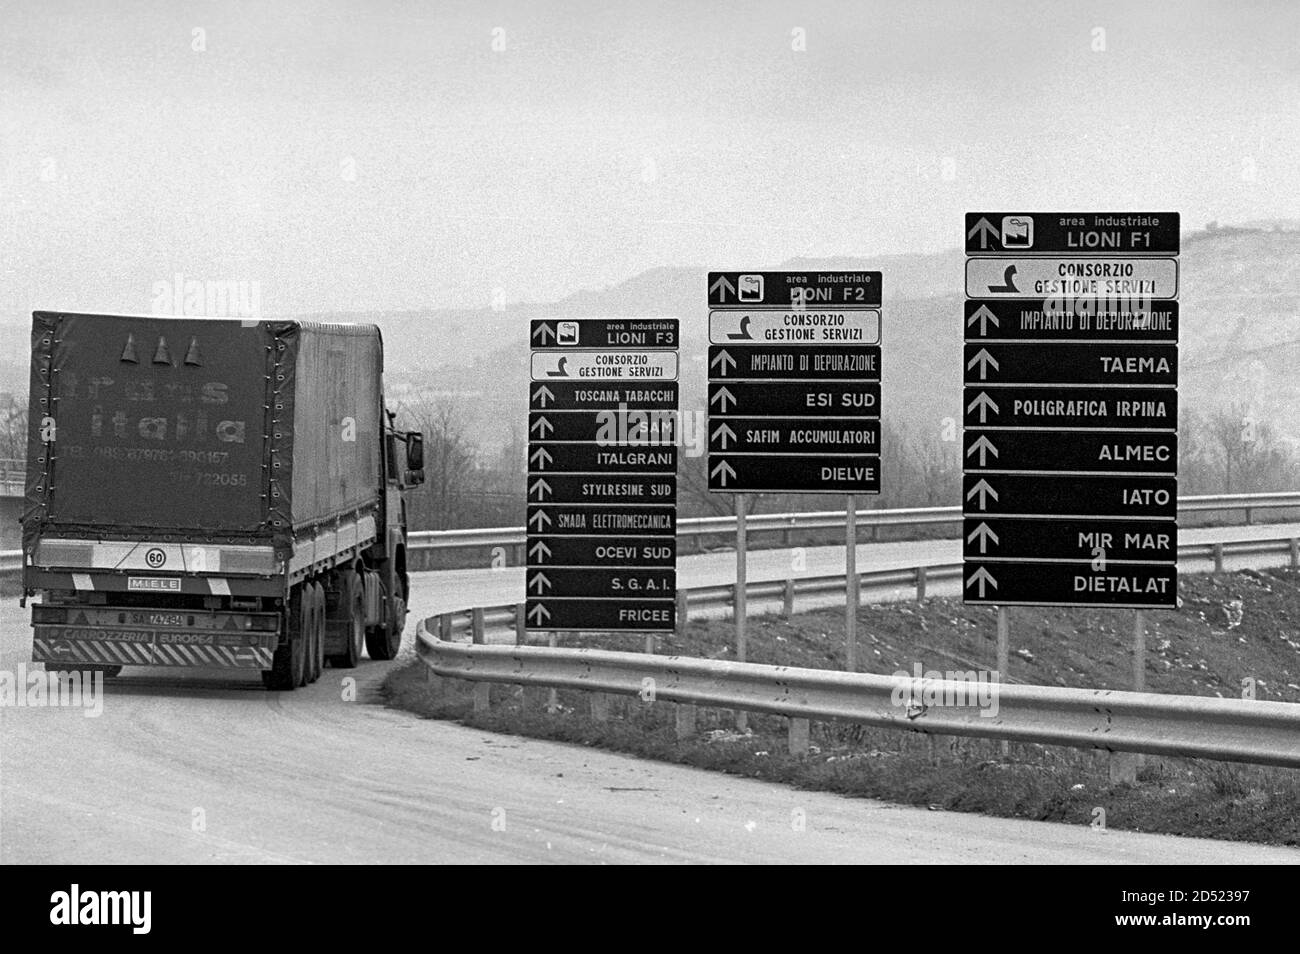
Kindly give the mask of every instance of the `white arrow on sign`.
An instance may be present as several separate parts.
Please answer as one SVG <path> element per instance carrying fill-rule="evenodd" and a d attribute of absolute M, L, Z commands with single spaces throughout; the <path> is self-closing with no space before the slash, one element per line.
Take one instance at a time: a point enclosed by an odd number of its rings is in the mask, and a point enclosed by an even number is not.
<path fill-rule="evenodd" d="M 985 555 L 987 548 L 987 544 L 990 539 L 995 546 L 1000 542 L 995 532 L 985 523 L 981 522 L 967 538 L 967 542 L 974 542 L 978 540 L 980 547 L 980 553 Z"/>
<path fill-rule="evenodd" d="M 536 523 L 535 529 L 540 532 L 552 522 L 544 510 L 537 510 L 529 520 L 529 524 Z"/>
<path fill-rule="evenodd" d="M 727 402 L 730 401 L 734 406 L 735 400 L 734 395 L 724 386 L 717 391 L 711 399 L 710 403 L 718 403 L 720 412 L 724 414 L 727 410 Z"/>
<path fill-rule="evenodd" d="M 534 543 L 529 552 L 532 557 L 538 562 L 545 562 L 545 558 L 550 556 L 552 552 L 548 546 L 543 541 L 539 540 Z"/>
<path fill-rule="evenodd" d="M 990 365 L 996 371 L 1001 369 L 998 363 L 983 347 L 972 358 L 966 366 L 968 370 L 979 365 L 980 381 L 986 380 L 987 374 L 987 370 Z"/>
<path fill-rule="evenodd" d="M 549 620 L 551 613 L 540 603 L 534 606 L 529 615 L 535 625 L 540 625 L 544 620 Z"/>
<path fill-rule="evenodd" d="M 1000 407 L 982 390 L 966 409 L 968 413 L 978 409 L 980 413 L 980 424 L 986 423 L 987 417 L 987 413 L 990 409 L 994 414 L 1000 413 Z"/>
<path fill-rule="evenodd" d="M 543 344 L 547 344 L 548 340 L 554 338 L 554 332 L 549 323 L 542 322 L 533 333 L 533 339 L 540 337 Z"/>
<path fill-rule="evenodd" d="M 721 460 L 711 471 L 711 476 L 719 477 L 719 484 L 725 488 L 729 476 L 733 478 L 736 476 L 736 472 L 725 460 Z"/>
<path fill-rule="evenodd" d="M 985 480 L 981 478 L 966 495 L 966 499 L 970 499 L 978 494 L 979 499 L 977 504 L 980 510 L 986 510 L 986 498 L 991 496 L 994 501 L 998 501 L 998 494 L 993 489 Z"/>
<path fill-rule="evenodd" d="M 967 238 L 978 238 L 980 242 L 980 249 L 988 249 L 987 241 L 989 236 L 998 237 L 1000 233 L 998 228 L 988 221 L 987 218 L 981 217 L 972 229 L 967 233 Z"/>
<path fill-rule="evenodd" d="M 979 466 L 982 467 L 986 466 L 987 453 L 991 453 L 995 458 L 999 456 L 996 447 L 988 439 L 986 435 L 981 435 L 978 439 L 972 443 L 966 454 L 967 458 L 971 456 L 977 451 L 979 452 Z"/>
<path fill-rule="evenodd" d="M 997 584 L 995 579 L 985 568 L 981 566 L 967 579 L 966 584 L 968 586 L 977 585 L 979 599 L 985 597 L 985 588 L 986 584 L 990 586 L 994 589 L 997 589 Z"/>
<path fill-rule="evenodd" d="M 538 418 L 530 428 L 530 430 L 538 433 L 539 437 L 544 439 L 550 431 L 554 430 L 548 419 L 543 416 Z"/>
<path fill-rule="evenodd" d="M 979 332 L 981 338 L 987 334 L 987 326 L 990 322 L 996 327 L 1000 326 L 999 320 L 993 312 L 985 305 L 981 305 L 972 315 L 967 322 L 968 327 L 978 321 L 980 325 Z"/>
<path fill-rule="evenodd" d="M 531 579 L 529 583 L 530 588 L 535 588 L 538 595 L 551 588 L 551 582 L 543 573 L 537 572 Z"/>
<path fill-rule="evenodd" d="M 711 295 L 716 292 L 718 293 L 718 300 L 725 303 L 727 291 L 735 296 L 735 287 L 725 275 L 720 275 L 710 287 L 709 291 Z"/>
<path fill-rule="evenodd" d="M 728 449 L 728 439 L 733 440 L 737 439 L 736 433 L 724 422 L 711 434 L 712 438 L 718 439 L 721 434 L 720 441 L 723 450 Z"/>
<path fill-rule="evenodd" d="M 538 478 L 529 488 L 530 495 L 535 493 L 538 500 L 545 500 L 548 494 L 552 492 L 551 486 L 542 478 Z"/>
<path fill-rule="evenodd" d="M 735 368 L 735 360 L 724 350 L 718 353 L 711 363 L 711 367 L 720 367 L 719 376 L 726 376 L 729 368 Z"/>
<path fill-rule="evenodd" d="M 544 447 L 539 447 L 530 457 L 530 461 L 536 466 L 538 470 L 544 470 L 546 463 L 553 461 L 553 457 L 549 453 Z"/>
<path fill-rule="evenodd" d="M 554 395 L 549 388 L 544 385 L 533 392 L 532 396 L 543 408 L 547 407 L 547 402 L 554 399 Z"/>

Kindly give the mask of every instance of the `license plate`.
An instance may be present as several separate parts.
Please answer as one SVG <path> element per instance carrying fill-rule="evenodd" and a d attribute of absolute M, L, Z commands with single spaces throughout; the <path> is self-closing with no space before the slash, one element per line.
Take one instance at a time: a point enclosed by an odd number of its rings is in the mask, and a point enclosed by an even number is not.
<path fill-rule="evenodd" d="M 146 614 L 131 614 L 131 622 L 136 625 L 167 626 L 186 626 L 188 622 L 186 615 L 173 613 L 148 613 Z"/>

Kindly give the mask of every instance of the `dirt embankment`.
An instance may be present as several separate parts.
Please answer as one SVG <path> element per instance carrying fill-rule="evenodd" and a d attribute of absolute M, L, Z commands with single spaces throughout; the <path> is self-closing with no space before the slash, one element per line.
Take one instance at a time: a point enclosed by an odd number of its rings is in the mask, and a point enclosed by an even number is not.
<path fill-rule="evenodd" d="M 785 719 L 751 715 L 748 734 L 735 733 L 731 713 L 701 710 L 697 738 L 679 743 L 674 736 L 674 705 L 615 699 L 609 720 L 594 721 L 587 693 L 559 692 L 559 710 L 546 712 L 547 691 L 495 685 L 491 712 L 474 715 L 467 683 L 426 678 L 422 662 L 392 672 L 383 690 L 388 703 L 429 717 L 459 720 L 485 729 L 561 740 L 805 787 L 947 809 L 1167 833 L 1300 845 L 1300 772 L 1214 762 L 1147 757 L 1136 786 L 1111 784 L 1106 754 L 1034 745 L 1013 745 L 1005 757 L 996 742 L 922 736 L 843 723 L 814 723 L 809 755 L 787 756 Z M 1300 703 L 1300 576 L 1289 570 L 1182 576 L 1178 610 L 1145 612 L 1147 634 L 1146 689 L 1158 693 L 1255 698 Z M 1015 608 L 1011 612 L 1009 681 L 1088 688 L 1129 689 L 1132 684 L 1132 610 Z M 992 669 L 995 659 L 995 610 L 945 599 L 863 606 L 858 615 L 859 668 L 876 673 Z M 757 617 L 748 626 L 748 659 L 753 662 L 816 668 L 844 668 L 844 611 L 826 610 L 791 618 Z M 724 659 L 734 655 L 731 621 L 696 621 L 682 636 L 662 639 L 660 653 Z M 638 640 L 586 636 L 563 644 L 639 651 Z"/>

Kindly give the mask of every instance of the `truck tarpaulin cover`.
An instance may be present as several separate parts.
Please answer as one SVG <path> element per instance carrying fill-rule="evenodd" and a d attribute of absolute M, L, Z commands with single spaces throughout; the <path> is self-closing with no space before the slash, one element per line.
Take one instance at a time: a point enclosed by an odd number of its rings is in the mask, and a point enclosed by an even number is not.
<path fill-rule="evenodd" d="M 288 521 L 297 529 L 377 505 L 381 487 L 380 466 L 382 395 L 382 345 L 377 327 L 366 325 L 339 325 L 282 322 L 275 325 L 277 340 L 277 407 L 273 463 L 292 459 L 290 486 L 286 487 L 284 466 L 272 470 L 280 477 L 271 496 L 276 525 Z"/>
<path fill-rule="evenodd" d="M 27 503 L 24 519 L 24 546 L 47 527 L 63 533 L 212 535 L 222 537 L 269 536 L 286 545 L 293 527 L 313 523 L 376 498 L 379 485 L 378 466 L 381 345 L 376 329 L 263 321 L 35 313 L 33 335 Z"/>

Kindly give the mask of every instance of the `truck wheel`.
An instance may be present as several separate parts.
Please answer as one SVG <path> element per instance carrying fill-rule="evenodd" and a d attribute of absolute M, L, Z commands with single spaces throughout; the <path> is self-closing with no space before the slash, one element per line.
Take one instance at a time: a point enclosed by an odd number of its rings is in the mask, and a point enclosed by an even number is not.
<path fill-rule="evenodd" d="M 392 601 L 393 619 L 392 624 L 383 624 L 370 628 L 366 634 L 366 645 L 371 660 L 391 660 L 396 657 L 400 648 L 406 613 L 405 601 L 400 597 L 394 597 Z"/>
<path fill-rule="evenodd" d="M 365 623 L 364 592 L 360 576 L 354 571 L 346 571 L 340 574 L 339 585 L 339 613 L 345 615 L 347 637 L 345 651 L 328 657 L 333 668 L 355 668 L 360 662 L 362 647 L 365 640 Z"/>
<path fill-rule="evenodd" d="M 308 582 L 304 584 L 303 613 L 301 636 L 302 650 L 302 667 L 297 686 L 304 687 L 314 681 L 314 661 L 317 651 L 316 647 L 317 619 L 323 610 L 320 584 Z"/>
<path fill-rule="evenodd" d="M 306 592 L 308 584 L 300 584 L 293 587 L 290 596 L 290 606 L 287 639 L 274 651 L 271 670 L 262 671 L 262 679 L 266 688 L 274 690 L 292 690 L 302 684 L 304 667 L 306 663 L 306 631 L 304 625 L 310 606 L 304 604 L 309 602 Z"/>
<path fill-rule="evenodd" d="M 311 612 L 308 630 L 310 637 L 308 643 L 307 664 L 305 678 L 306 684 L 311 684 L 318 680 L 323 669 L 325 595 L 320 583 L 311 584 Z"/>

